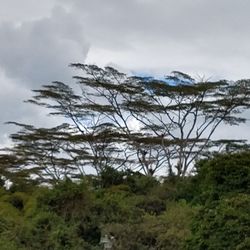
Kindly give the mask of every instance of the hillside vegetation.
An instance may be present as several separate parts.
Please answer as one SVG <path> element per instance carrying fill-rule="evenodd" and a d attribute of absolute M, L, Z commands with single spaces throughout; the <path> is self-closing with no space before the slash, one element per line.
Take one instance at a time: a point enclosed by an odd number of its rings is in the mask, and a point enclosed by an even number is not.
<path fill-rule="evenodd" d="M 229 81 L 223 80 L 214 82 L 210 81 L 196 80 L 186 74 L 176 71 L 162 79 L 126 75 L 110 67 L 100 68 L 95 65 L 76 64 L 71 65 L 81 73 L 74 77 L 75 86 L 56 81 L 33 91 L 34 96 L 26 102 L 34 104 L 40 108 L 46 108 L 53 120 L 54 127 L 37 127 L 33 125 L 9 121 L 20 129 L 11 135 L 12 146 L 0 150 L 0 250 L 64 250 L 77 249 L 95 250 L 99 249 L 134 250 L 170 249 L 211 250 L 250 249 L 250 151 L 246 140 L 238 140 L 227 138 L 214 138 L 214 134 L 223 123 L 225 127 L 240 125 L 248 120 L 246 111 L 250 106 L 250 80 Z"/>
<path fill-rule="evenodd" d="M 74 182 L 68 178 L 50 186 L 40 186 L 33 183 L 18 180 L 7 190 L 3 185 L 0 190 L 0 245 L 2 250 L 47 249 L 87 249 L 91 250 L 104 249 L 100 242 L 101 236 L 107 235 L 112 239 L 113 249 L 129 250 L 158 249 L 212 249 L 216 250 L 225 249 L 250 249 L 250 152 L 244 152 L 236 154 L 224 154 L 216 156 L 209 160 L 203 160 L 196 163 L 197 175 L 184 177 L 169 176 L 160 181 L 153 177 L 130 171 L 117 171 L 109 167 L 98 176 L 86 176 L 80 180 Z"/>

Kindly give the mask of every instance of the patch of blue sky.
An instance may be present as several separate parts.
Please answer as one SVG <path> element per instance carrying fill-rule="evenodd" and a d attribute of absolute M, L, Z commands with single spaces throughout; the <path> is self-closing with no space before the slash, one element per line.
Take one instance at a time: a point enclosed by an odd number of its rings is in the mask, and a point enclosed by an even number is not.
<path fill-rule="evenodd" d="M 181 77 L 167 76 L 163 76 L 151 75 L 147 73 L 143 72 L 133 72 L 133 75 L 138 77 L 142 77 L 145 82 L 159 81 L 163 83 L 165 83 L 171 86 L 181 85 L 189 85 L 194 83 L 194 81 L 185 78 L 180 76 Z"/>

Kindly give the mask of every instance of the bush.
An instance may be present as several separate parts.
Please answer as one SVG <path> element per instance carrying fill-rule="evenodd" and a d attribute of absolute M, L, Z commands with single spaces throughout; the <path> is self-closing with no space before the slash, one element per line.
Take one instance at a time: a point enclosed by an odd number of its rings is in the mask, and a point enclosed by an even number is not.
<path fill-rule="evenodd" d="M 196 165 L 197 171 L 197 177 L 200 183 L 200 186 L 203 197 L 203 200 L 209 199 L 218 199 L 222 196 L 227 195 L 230 193 L 250 193 L 250 152 L 242 152 L 244 153 L 230 154 L 226 154 L 220 155 L 211 160 L 205 160 L 201 161 Z"/>
<path fill-rule="evenodd" d="M 38 198 L 38 202 L 37 206 L 42 209 L 55 212 L 57 215 L 62 216 L 65 220 L 69 220 L 73 218 L 75 219 L 84 217 L 86 215 L 87 211 L 91 205 L 91 196 L 89 191 L 87 187 L 83 182 L 79 184 L 75 183 L 69 179 L 62 181 L 53 187 L 53 189 L 48 189 L 43 192 Z"/>
<path fill-rule="evenodd" d="M 193 250 L 198 249 L 202 250 L 205 249 L 211 250 L 234 249 L 241 248 L 244 246 L 241 244 L 248 244 L 246 240 L 250 237 L 250 216 L 249 212 L 250 202 L 250 195 L 246 194 L 238 194 L 232 197 L 221 199 L 221 200 L 212 202 L 203 207 L 199 212 L 197 216 L 193 225 L 193 234 L 187 245 L 187 249 Z"/>

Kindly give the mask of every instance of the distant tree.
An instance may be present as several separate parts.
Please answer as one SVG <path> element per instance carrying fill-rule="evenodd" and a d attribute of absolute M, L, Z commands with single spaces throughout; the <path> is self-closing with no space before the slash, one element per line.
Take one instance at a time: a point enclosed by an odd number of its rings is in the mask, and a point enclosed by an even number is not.
<path fill-rule="evenodd" d="M 8 150 L 22 163 L 22 169 L 26 169 L 26 172 L 33 178 L 35 177 L 40 183 L 47 182 L 54 183 L 61 179 L 65 178 L 70 175 L 72 178 L 75 175 L 83 174 L 81 168 L 79 168 L 75 161 L 66 153 L 69 148 L 69 135 L 70 129 L 68 125 L 64 124 L 50 129 L 42 128 L 35 128 L 34 126 L 17 123 L 13 123 L 19 126 L 21 130 L 11 135 L 11 138 L 16 145 Z"/>
<path fill-rule="evenodd" d="M 218 140 L 213 143 L 212 136 L 221 123 L 232 125 L 237 125 L 246 121 L 240 114 L 249 107 L 250 85 L 250 80 L 242 80 L 235 82 L 222 81 L 214 82 L 197 82 L 187 74 L 176 72 L 162 80 L 144 77 L 128 76 L 110 67 L 100 68 L 94 65 L 72 64 L 71 66 L 82 71 L 83 75 L 74 77 L 81 92 L 75 94 L 76 90 L 61 82 L 54 82 L 50 85 L 44 85 L 42 89 L 34 90 L 35 96 L 29 102 L 50 109 L 50 115 L 66 117 L 68 123 L 52 129 L 37 129 L 28 125 L 17 124 L 24 130 L 11 136 L 19 146 L 15 146 L 15 152 L 21 152 L 25 144 L 27 159 L 33 154 L 32 161 L 46 159 L 44 171 L 54 171 L 53 175 L 59 177 L 55 172 L 59 169 L 64 171 L 63 175 L 76 173 L 77 169 L 84 173 L 85 166 L 92 167 L 98 174 L 107 167 L 138 170 L 147 175 L 152 175 L 162 168 L 171 175 L 185 176 L 193 165 L 194 161 L 209 151 L 210 146 L 215 148 L 223 144 L 228 145 L 225 140 L 221 144 Z M 37 155 L 40 148 L 42 155 Z M 132 126 L 135 121 L 138 127 Z M 41 167 L 41 162 L 36 163 Z M 34 150 L 37 146 L 39 150 Z"/>
<path fill-rule="evenodd" d="M 8 187 L 12 184 L 15 183 L 15 185 L 24 186 L 31 184 L 35 184 L 35 180 L 31 180 L 30 177 L 30 172 L 24 167 L 25 163 L 24 159 L 23 159 L 16 155 L 11 153 L 3 152 L 0 156 L 0 187 Z"/>

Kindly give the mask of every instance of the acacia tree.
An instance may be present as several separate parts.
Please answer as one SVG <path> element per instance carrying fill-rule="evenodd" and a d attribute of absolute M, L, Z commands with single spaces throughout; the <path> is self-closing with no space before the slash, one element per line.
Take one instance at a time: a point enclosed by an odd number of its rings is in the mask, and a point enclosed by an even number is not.
<path fill-rule="evenodd" d="M 63 124 L 59 126 L 50 129 L 42 128 L 35 128 L 34 126 L 17 123 L 13 123 L 19 126 L 21 130 L 11 135 L 11 137 L 15 145 L 8 150 L 10 153 L 22 162 L 22 169 L 25 169 L 27 173 L 41 183 L 44 182 L 52 182 L 54 183 L 63 178 L 67 177 L 69 174 L 73 177 L 75 172 L 82 173 L 82 169 L 77 167 L 74 160 L 63 153 L 67 150 L 69 144 L 68 140 L 69 136 L 69 128 L 67 124 Z"/>
<path fill-rule="evenodd" d="M 74 77 L 80 85 L 88 105 L 83 108 L 91 112 L 95 107 L 97 112 L 101 111 L 105 118 L 110 120 L 126 134 L 130 142 L 136 149 L 139 162 L 143 168 L 154 173 L 160 165 L 167 167 L 170 173 L 177 170 L 177 175 L 185 175 L 189 168 L 193 163 L 211 143 L 211 138 L 214 133 L 220 124 L 225 123 L 232 125 L 237 125 L 247 120 L 243 117 L 238 116 L 249 106 L 249 80 L 242 80 L 235 82 L 222 81 L 214 82 L 197 82 L 189 76 L 180 72 L 173 72 L 173 75 L 166 77 L 164 81 L 151 78 L 139 77 L 134 76 L 130 77 L 124 75 L 111 68 L 102 69 L 91 65 L 73 64 L 73 66 L 83 71 L 87 76 L 78 76 Z M 135 137 L 128 125 L 131 119 L 135 119 L 140 125 L 141 135 Z M 105 105 L 96 97 L 106 100 Z"/>
<path fill-rule="evenodd" d="M 54 82 L 50 85 L 44 85 L 42 89 L 34 90 L 35 96 L 28 102 L 50 109 L 50 114 L 56 116 L 60 115 L 67 119 L 68 124 L 49 130 L 43 130 L 43 136 L 37 136 L 41 130 L 18 124 L 26 131 L 12 136 L 18 143 L 21 148 L 24 141 L 27 148 L 35 146 L 31 142 L 39 143 L 42 155 L 51 156 L 52 152 L 68 157 L 61 157 L 59 161 L 54 160 L 55 154 L 44 166 L 51 166 L 51 159 L 55 163 L 54 170 L 60 169 L 60 165 L 65 159 L 65 174 L 80 171 L 83 175 L 85 166 L 92 167 L 99 173 L 106 167 L 125 168 L 142 171 L 150 176 L 163 167 L 170 174 L 176 174 L 180 176 L 184 176 L 197 158 L 202 156 L 210 145 L 219 146 L 219 141 L 213 144 L 212 136 L 221 123 L 227 123 L 231 125 L 237 125 L 247 120 L 239 114 L 249 107 L 250 81 L 242 80 L 235 82 L 222 81 L 214 82 L 197 82 L 189 76 L 180 72 L 176 72 L 162 80 L 157 79 L 125 75 L 110 67 L 100 68 L 94 65 L 72 64 L 75 69 L 81 70 L 82 75 L 74 76 L 80 91 L 76 95 L 76 90 L 61 82 Z M 48 146 L 49 141 L 55 143 L 55 149 L 51 150 Z M 33 161 L 42 158 L 37 157 L 35 149 Z M 30 154 L 32 150 L 27 150 L 26 155 Z M 137 129 L 132 125 L 137 122 Z M 20 152 L 20 148 L 15 148 Z"/>
<path fill-rule="evenodd" d="M 107 68 L 103 70 L 95 66 L 90 66 L 86 71 L 87 77 L 74 77 L 78 81 L 81 91 L 81 95 L 76 95 L 70 87 L 60 82 L 54 82 L 53 85 L 46 85 L 40 90 L 33 90 L 36 94 L 33 99 L 28 101 L 29 102 L 52 109 L 51 115 L 61 115 L 69 119 L 70 124 L 74 129 L 76 133 L 71 139 L 80 147 L 78 151 L 81 155 L 81 146 L 88 147 L 88 152 L 93 156 L 91 164 L 96 169 L 97 173 L 101 171 L 103 167 L 107 166 L 107 163 L 117 168 L 131 168 L 133 163 L 135 169 L 142 169 L 146 175 L 152 173 L 159 167 L 159 163 L 154 169 L 151 167 L 153 157 L 146 160 L 143 153 L 141 144 L 135 143 L 135 138 L 140 138 L 146 135 L 136 132 L 129 126 L 132 116 L 121 106 L 125 99 L 122 95 L 130 95 L 135 94 L 143 88 L 135 85 L 136 78 L 134 77 L 131 85 L 132 77 L 128 82 L 128 77 L 111 68 Z M 119 92 L 121 85 L 123 90 Z M 87 83 L 83 86 L 82 81 Z M 137 157 L 137 163 L 134 161 Z"/>
<path fill-rule="evenodd" d="M 167 83 L 174 78 L 170 77 L 166 77 L 167 82 L 163 81 L 159 81 L 151 80 L 147 82 L 142 82 L 145 87 L 146 96 L 131 97 L 126 104 L 132 115 L 143 124 L 143 128 L 149 130 L 158 138 L 165 138 L 170 140 L 166 146 L 163 139 L 161 144 L 165 150 L 166 156 L 168 160 L 170 172 L 174 163 L 177 171 L 177 175 L 185 175 L 190 166 L 203 152 L 209 145 L 213 144 L 211 138 L 214 133 L 220 124 L 225 123 L 232 125 L 237 125 L 247 120 L 243 117 L 238 116 L 249 106 L 249 81 L 245 80 L 238 81 L 234 83 L 229 83 L 225 81 L 213 82 L 200 82 L 196 83 L 193 79 L 179 72 L 175 73 L 175 78 L 179 77 L 184 78 L 187 82 L 182 82 L 174 85 Z M 233 142 L 228 139 L 228 143 Z M 219 140 L 216 144 L 219 145 Z"/>
<path fill-rule="evenodd" d="M 32 126 L 18 123 L 13 123 L 23 129 L 11 135 L 12 139 L 15 143 L 14 147 L 4 150 L 9 152 L 9 155 L 15 156 L 22 165 L 19 165 L 28 173 L 41 182 L 47 182 L 54 183 L 67 177 L 76 178 L 86 175 L 85 166 L 89 169 L 93 167 L 97 174 L 104 170 L 106 167 L 111 166 L 121 165 L 125 158 L 119 158 L 119 153 L 123 154 L 123 150 L 112 147 L 115 139 L 112 135 L 112 142 L 109 137 L 113 133 L 107 128 L 107 123 L 104 129 L 98 126 L 94 127 L 90 133 L 81 134 L 72 126 L 66 123 L 52 128 L 36 128 Z M 6 153 L 0 156 L 7 158 Z"/>

